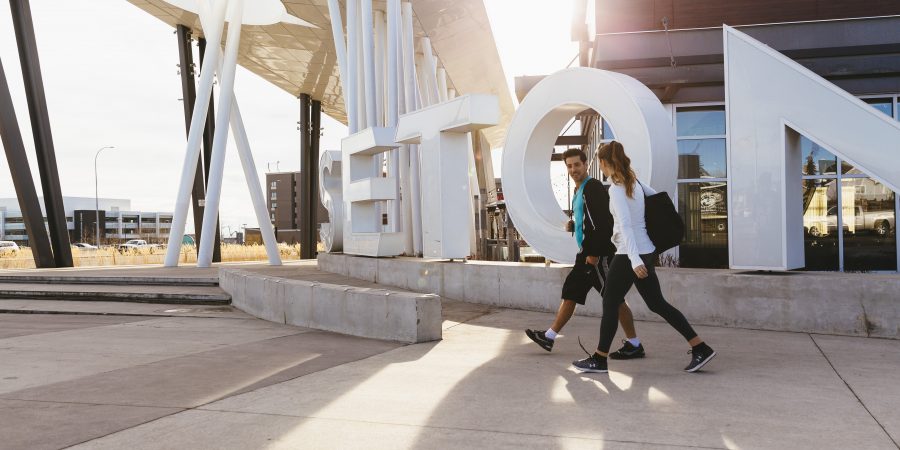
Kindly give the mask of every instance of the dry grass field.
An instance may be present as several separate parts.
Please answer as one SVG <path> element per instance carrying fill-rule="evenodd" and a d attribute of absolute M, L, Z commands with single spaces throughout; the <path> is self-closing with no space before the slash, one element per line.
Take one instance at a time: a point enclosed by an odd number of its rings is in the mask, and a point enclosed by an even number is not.
<path fill-rule="evenodd" d="M 148 249 L 130 250 L 122 252 L 112 247 L 106 247 L 95 250 L 72 249 L 75 267 L 156 264 L 162 264 L 165 256 L 165 249 Z M 267 261 L 265 247 L 261 245 L 250 245 L 222 244 L 221 251 L 223 262 L 249 261 Z M 0 269 L 26 269 L 35 267 L 33 256 L 29 247 L 23 247 L 14 254 L 6 254 L 0 255 Z M 282 260 L 300 260 L 300 245 L 278 244 Z M 184 245 L 181 250 L 180 263 L 187 264 L 196 262 L 196 251 L 194 246 Z"/>

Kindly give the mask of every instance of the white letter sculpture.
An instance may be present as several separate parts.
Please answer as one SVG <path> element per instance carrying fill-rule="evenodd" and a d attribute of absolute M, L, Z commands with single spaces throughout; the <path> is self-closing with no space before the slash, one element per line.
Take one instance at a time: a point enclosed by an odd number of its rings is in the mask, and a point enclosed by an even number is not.
<path fill-rule="evenodd" d="M 319 187 L 320 197 L 324 207 L 328 211 L 329 223 L 321 223 L 320 236 L 326 252 L 340 252 L 343 248 L 343 207 L 342 184 L 341 155 L 340 151 L 329 150 L 322 153 L 319 162 Z"/>
<path fill-rule="evenodd" d="M 805 266 L 802 214 L 801 171 L 802 158 L 797 139 L 790 139 L 789 128 L 808 137 L 881 182 L 896 192 L 900 186 L 900 165 L 895 151 L 900 140 L 900 124 L 778 52 L 731 27 L 724 26 L 724 35 L 728 140 L 728 206 L 730 267 L 739 269 L 788 270 Z"/>
<path fill-rule="evenodd" d="M 470 193 L 468 172 L 469 132 L 496 125 L 500 118 L 499 101 L 494 95 L 466 95 L 401 116 L 397 127 L 396 142 L 404 144 L 419 144 L 421 173 L 419 181 L 422 195 L 423 256 L 435 258 L 464 258 L 470 255 L 470 238 L 472 198 Z"/>
<path fill-rule="evenodd" d="M 506 206 L 516 228 L 537 252 L 557 262 L 573 263 L 578 250 L 575 240 L 564 228 L 568 219 L 562 211 L 553 193 L 550 178 L 550 156 L 556 140 L 565 123 L 578 113 L 588 108 L 595 110 L 615 128 L 617 141 L 622 142 L 638 176 L 657 190 L 673 193 L 677 174 L 677 148 L 671 117 L 656 97 L 645 85 L 627 75 L 591 68 L 574 68 L 561 71 L 547 77 L 534 86 L 519 107 L 511 123 L 503 151 L 502 168 L 503 188 Z"/>
<path fill-rule="evenodd" d="M 402 254 L 404 249 L 404 239 L 402 233 L 391 233 L 383 232 L 382 219 L 376 204 L 388 200 L 397 200 L 398 196 L 396 181 L 392 178 L 382 178 L 380 170 L 376 170 L 372 157 L 399 147 L 394 141 L 394 128 L 369 127 L 342 140 L 342 175 L 344 223 L 343 253 L 368 256 L 394 256 Z"/>

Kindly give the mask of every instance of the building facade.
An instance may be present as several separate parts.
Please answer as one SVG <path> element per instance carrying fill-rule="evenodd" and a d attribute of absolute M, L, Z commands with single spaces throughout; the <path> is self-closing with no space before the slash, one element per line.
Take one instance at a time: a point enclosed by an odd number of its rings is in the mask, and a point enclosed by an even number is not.
<path fill-rule="evenodd" d="M 266 174 L 266 188 L 267 207 L 271 222 L 274 227 L 277 241 L 290 244 L 297 244 L 301 242 L 301 179 L 302 173 L 298 172 L 278 172 Z M 316 212 L 316 223 L 323 223 L 328 222 L 328 214 L 323 205 L 318 200 Z"/>
<path fill-rule="evenodd" d="M 679 160 L 676 202 L 687 227 L 686 237 L 676 254 L 679 266 L 717 268 L 728 267 L 728 234 L 727 109 L 724 85 L 722 23 L 731 25 L 787 56 L 890 117 L 898 120 L 898 97 L 900 85 L 900 4 L 888 1 L 855 2 L 846 0 L 824 1 L 795 0 L 771 1 L 723 0 L 715 3 L 697 0 L 595 0 L 586 16 L 581 58 L 585 65 L 626 74 L 649 86 L 670 112 L 677 135 Z M 899 256 L 896 234 L 898 195 L 801 133 L 802 162 L 802 208 L 787 213 L 802 216 L 806 270 L 897 272 Z M 596 116 L 590 130 L 592 144 L 608 141 L 616 137 L 613 125 Z M 900 143 L 885 143 L 884 152 L 894 152 L 900 165 Z"/>
<path fill-rule="evenodd" d="M 100 245 L 123 243 L 130 239 L 143 239 L 150 243 L 163 244 L 167 242 L 172 220 L 172 213 L 134 211 L 131 207 L 131 201 L 123 199 L 101 199 L 99 201 L 100 233 Z M 87 243 L 93 245 L 97 243 L 97 220 L 96 199 L 87 197 L 63 197 L 67 228 L 71 243 Z M 0 240 L 16 241 L 21 247 L 29 245 L 22 214 L 15 198 L 0 199 Z"/>

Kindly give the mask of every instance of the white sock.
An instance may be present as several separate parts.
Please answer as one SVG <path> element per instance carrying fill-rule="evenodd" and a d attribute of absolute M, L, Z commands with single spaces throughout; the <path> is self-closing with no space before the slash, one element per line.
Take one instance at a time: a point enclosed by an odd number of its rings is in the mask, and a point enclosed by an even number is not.
<path fill-rule="evenodd" d="M 549 329 L 545 332 L 545 336 L 549 339 L 554 341 L 557 336 L 559 334 L 550 328 L 547 328 Z"/>
<path fill-rule="evenodd" d="M 630 338 L 626 340 L 630 343 L 635 347 L 637 347 L 641 345 L 639 338 L 635 337 L 636 338 Z"/>

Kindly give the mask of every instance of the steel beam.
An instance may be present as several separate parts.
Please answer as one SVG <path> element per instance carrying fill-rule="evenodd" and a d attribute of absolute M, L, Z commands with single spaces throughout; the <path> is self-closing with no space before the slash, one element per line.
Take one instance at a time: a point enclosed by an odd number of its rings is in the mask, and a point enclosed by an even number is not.
<path fill-rule="evenodd" d="M 209 103 L 203 135 L 203 149 L 201 159 L 203 170 L 203 193 L 205 199 L 206 183 L 209 177 L 209 169 L 211 160 L 213 139 L 215 131 L 215 106 L 214 97 L 211 93 Z M 221 262 L 221 256 L 220 217 L 217 217 L 212 262 Z M 206 38 L 199 38 L 198 43 L 200 59 L 200 67 L 202 68 L 205 56 L 206 42 Z M 200 222 L 195 222 L 198 244 L 200 235 L 202 231 L 202 208 Z M 197 177 L 199 177 L 200 171 L 195 177 L 195 187 Z"/>
<path fill-rule="evenodd" d="M 49 238 L 44 227 L 43 217 L 30 169 L 22 137 L 13 105 L 4 69 L 0 60 L 0 138 L 4 147 L 12 179 L 15 189 L 36 267 L 41 268 L 49 268 L 55 266 Z"/>
<path fill-rule="evenodd" d="M 25 0 L 10 0 L 10 6 L 15 32 L 33 133 L 49 229 L 54 261 L 57 267 L 72 267 L 73 263 L 64 207 L 47 106 L 29 1 Z"/>
<path fill-rule="evenodd" d="M 301 254 L 301 259 L 311 259 L 314 252 L 313 246 L 315 241 L 309 239 L 309 224 L 312 213 L 312 205 L 309 195 L 309 186 L 310 174 L 317 170 L 318 164 L 310 165 L 311 141 L 311 125 L 310 120 L 311 100 L 309 94 L 300 94 L 298 98 L 300 102 L 300 119 L 298 123 L 301 133 L 300 139 L 301 179 L 298 187 L 302 190 L 300 197 L 299 213 L 301 234 L 300 238 Z"/>
<path fill-rule="evenodd" d="M 318 188 L 318 168 L 321 119 L 321 102 L 318 100 L 312 100 L 311 104 L 310 121 L 310 135 L 308 157 L 304 162 L 304 167 L 308 167 L 311 169 L 303 171 L 306 184 L 306 191 L 304 195 L 309 206 L 306 227 L 304 231 L 304 235 L 309 242 L 309 258 L 315 258 L 317 253 L 317 231 L 318 219 L 317 214 L 320 202 Z"/>

